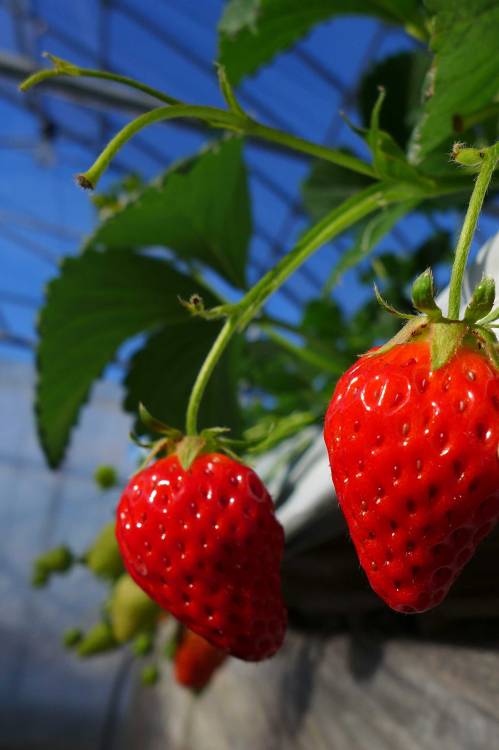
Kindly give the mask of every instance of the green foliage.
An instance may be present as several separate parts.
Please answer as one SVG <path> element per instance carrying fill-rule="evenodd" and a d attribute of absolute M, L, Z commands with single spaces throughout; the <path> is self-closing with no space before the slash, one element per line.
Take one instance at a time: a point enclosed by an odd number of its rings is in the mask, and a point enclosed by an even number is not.
<path fill-rule="evenodd" d="M 423 163 L 438 147 L 440 160 L 444 159 L 445 147 L 451 138 L 467 129 L 466 120 L 474 115 L 476 122 L 480 122 L 481 109 L 485 120 L 490 114 L 490 105 L 499 92 L 499 57 L 497 53 L 497 43 L 499 23 L 499 6 L 496 0 L 425 0 L 428 11 L 433 15 L 432 24 L 431 47 L 435 57 L 425 85 L 425 104 L 418 123 L 413 134 L 410 153 L 413 163 Z M 495 120 L 497 124 L 497 110 Z"/>
<path fill-rule="evenodd" d="M 178 257 L 193 262 L 198 262 L 214 270 L 236 287 L 244 287 L 248 243 L 251 235 L 251 218 L 245 166 L 242 157 L 242 141 L 232 137 L 213 145 L 196 157 L 177 163 L 156 182 L 139 189 L 120 202 L 113 193 L 113 211 L 98 227 L 87 243 L 87 248 L 103 247 L 120 249 L 159 246 L 165 246 L 174 251 Z"/>
<path fill-rule="evenodd" d="M 120 345 L 135 334 L 167 324 L 172 325 L 185 323 L 189 316 L 178 302 L 177 295 L 188 298 L 194 289 L 201 290 L 209 303 L 215 302 L 215 298 L 197 282 L 178 272 L 169 264 L 160 260 L 131 252 L 124 253 L 118 250 L 103 252 L 88 250 L 82 255 L 64 260 L 58 277 L 49 284 L 45 306 L 42 310 L 39 325 L 40 341 L 37 354 L 38 375 L 36 399 L 37 424 L 42 445 L 51 466 L 57 466 L 63 457 L 70 433 L 92 384 L 100 375 L 103 369 L 115 356 Z"/>
<path fill-rule="evenodd" d="M 277 54 L 286 50 L 309 32 L 316 24 L 341 14 L 364 14 L 373 15 L 391 23 L 413 24 L 418 29 L 422 24 L 419 0 L 309 0 L 305 3 L 301 0 L 231 0 L 227 5 L 220 23 L 219 60 L 226 68 L 231 81 L 235 86 L 245 76 L 253 73 L 262 65 L 270 62 Z"/>
<path fill-rule="evenodd" d="M 198 371 L 220 328 L 219 323 L 192 318 L 175 327 L 167 326 L 152 334 L 141 348 L 131 359 L 125 381 L 125 409 L 136 414 L 138 405 L 142 399 L 150 412 L 173 427 L 183 429 L 188 398 Z M 239 347 L 236 339 L 219 362 L 205 393 L 200 412 L 200 427 L 212 426 L 221 422 L 236 432 L 240 425 L 240 415 L 237 396 L 237 362 Z M 145 431 L 143 425 L 138 419 L 135 428 L 139 434 Z"/>
<path fill-rule="evenodd" d="M 357 268 L 359 285 L 382 284 L 384 296 L 399 310 L 411 310 L 410 282 L 427 267 L 449 262 L 451 251 L 449 236 L 438 231 L 420 247 L 377 253 L 378 246 L 409 212 L 461 208 L 471 186 L 470 169 L 450 164 L 446 150 L 456 129 L 474 146 L 484 137 L 493 138 L 497 128 L 499 76 L 494 33 L 499 21 L 496 0 L 457 3 L 444 0 L 408 0 L 228 0 L 219 26 L 221 63 L 227 68 L 218 75 L 229 110 L 179 105 L 185 116 L 197 116 L 206 123 L 324 157 L 313 163 L 302 188 L 303 205 L 314 224 L 245 306 L 228 305 L 210 290 L 203 279 L 207 274 L 239 291 L 245 290 L 252 221 L 242 138 L 233 135 L 206 147 L 201 153 L 176 164 L 150 185 L 134 174 L 93 199 L 99 213 L 99 224 L 80 255 L 63 261 L 58 278 L 50 283 L 41 316 L 36 407 L 38 430 L 50 465 L 59 465 L 89 389 L 128 339 L 142 335 L 126 368 L 124 408 L 136 416 L 140 402 L 168 426 L 182 430 L 191 388 L 221 329 L 224 315 L 235 316 L 222 330 L 237 331 L 215 367 L 201 402 L 200 428 L 218 425 L 232 429 L 231 438 L 244 436 L 247 450 L 267 450 L 320 419 L 338 376 L 365 350 L 396 333 L 400 323 L 382 310 L 372 295 L 348 316 L 330 295 L 345 272 Z M 349 153 L 351 170 L 336 164 L 338 153 L 258 124 L 240 109 L 228 81 L 236 84 L 297 42 L 318 23 L 342 14 L 367 14 L 401 26 L 423 41 L 431 28 L 431 50 L 405 52 L 381 61 L 368 71 L 358 86 L 357 110 L 364 128 L 353 127 L 371 152 L 370 164 Z M 320 298 L 307 303 L 296 326 L 278 324 L 267 317 L 262 303 L 312 251 L 346 229 L 350 243 L 331 267 Z M 262 316 L 248 337 L 242 331 L 260 308 Z M 486 300 L 478 300 L 474 318 L 492 305 L 490 289 Z M 195 292 L 203 300 L 181 306 L 178 297 L 188 301 Z M 460 151 L 466 165 L 476 151 Z M 423 291 L 416 294 L 422 305 L 429 302 Z M 137 433 L 151 430 L 137 421 Z M 40 585 L 47 577 L 44 571 L 37 571 Z"/>
<path fill-rule="evenodd" d="M 361 80 L 359 87 L 358 101 L 359 109 L 365 127 L 369 127 L 371 117 L 378 95 L 378 87 L 383 86 L 387 94 L 380 113 L 379 127 L 390 134 L 401 149 L 405 150 L 417 117 L 421 104 L 421 92 L 425 76 L 431 60 L 427 52 L 418 50 L 413 52 L 404 52 L 385 58 L 368 70 Z"/>

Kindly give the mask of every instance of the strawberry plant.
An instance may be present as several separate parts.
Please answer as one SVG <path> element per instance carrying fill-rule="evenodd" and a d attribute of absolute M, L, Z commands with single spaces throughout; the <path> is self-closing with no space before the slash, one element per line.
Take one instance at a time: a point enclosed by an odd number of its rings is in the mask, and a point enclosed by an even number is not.
<path fill-rule="evenodd" d="M 498 418 L 499 357 L 495 331 L 499 317 L 493 280 L 486 278 L 477 286 L 462 319 L 460 315 L 462 279 L 482 204 L 496 189 L 499 60 L 495 54 L 498 4 L 487 0 L 457 4 L 450 0 L 333 2 L 318 0 L 305 6 L 296 0 L 228 1 L 220 26 L 218 80 L 226 108 L 187 103 L 127 76 L 82 67 L 48 54 L 53 67 L 39 71 L 21 85 L 22 91 L 61 75 L 104 79 L 148 93 L 159 105 L 126 124 L 77 179 L 81 187 L 94 191 L 112 160 L 137 133 L 156 123 L 179 119 L 196 120 L 212 139 L 200 153 L 173 165 L 151 184 L 131 179 L 94 198 L 100 221 L 78 256 L 67 258 L 49 286 L 39 325 L 36 413 L 40 442 L 51 467 L 61 464 L 73 427 L 94 383 L 125 341 L 141 334 L 141 344 L 129 362 L 124 382 L 124 408 L 135 416 L 135 437 L 150 449 L 150 464 L 133 476 L 118 505 L 117 537 L 128 576 L 119 584 L 120 566 L 106 529 L 85 561 L 112 583 L 111 607 L 122 588 L 136 585 L 214 648 L 253 661 L 272 655 L 282 644 L 287 619 L 278 577 L 284 539 L 269 493 L 247 463 L 322 421 L 329 401 L 325 430 L 335 488 L 359 557 L 373 587 L 391 607 L 406 613 L 426 610 L 443 600 L 452 582 L 499 517 Z M 388 24 L 402 25 L 420 47 L 384 61 L 366 74 L 359 88 L 360 125 L 350 123 L 367 158 L 268 127 L 243 108 L 234 87 L 323 21 L 345 12 L 376 15 Z M 244 148 L 248 138 L 310 157 L 311 165 L 301 196 L 311 223 L 298 240 L 254 285 L 248 284 L 248 249 L 253 229 Z M 325 278 L 322 295 L 305 306 L 298 324 L 269 314 L 268 300 L 318 249 L 342 235 L 350 241 Z M 381 254 L 376 249 L 402 219 L 417 213 L 433 221 L 437 212 L 464 209 L 473 190 L 454 254 L 451 235 L 439 229 L 416 250 Z M 109 616 L 76 647 L 86 654 L 138 637 L 137 652 L 145 653 L 160 615 L 153 605 L 145 632 L 116 629 L 117 615 Z M 382 281 L 388 304 L 380 294 L 346 312 L 335 293 L 342 277 L 356 269 L 361 286 Z M 453 256 L 449 310 L 437 307 L 430 266 L 445 269 Z M 50 566 L 41 559 L 35 572 L 39 584 L 68 565 Z M 97 473 L 102 487 L 114 484 L 112 471 Z M 409 308 L 411 301 L 416 313 L 398 312 L 393 306 Z M 409 319 L 400 332 L 397 317 Z"/>

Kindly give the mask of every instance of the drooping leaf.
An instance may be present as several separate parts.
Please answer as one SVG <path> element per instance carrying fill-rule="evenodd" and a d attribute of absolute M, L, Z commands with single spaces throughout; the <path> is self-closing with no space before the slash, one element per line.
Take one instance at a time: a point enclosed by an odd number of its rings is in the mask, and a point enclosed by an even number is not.
<path fill-rule="evenodd" d="M 40 315 L 37 360 L 38 373 L 36 395 L 36 417 L 41 443 L 50 466 L 57 466 L 62 459 L 73 427 L 91 386 L 114 356 L 122 343 L 132 336 L 160 325 L 184 323 L 189 316 L 178 302 L 177 295 L 187 298 L 193 291 L 201 292 L 209 305 L 215 302 L 213 295 L 201 287 L 200 283 L 180 274 L 165 262 L 131 252 L 112 251 L 100 252 L 90 250 L 79 256 L 66 259 L 61 266 L 60 275 L 48 285 L 46 301 Z"/>
<path fill-rule="evenodd" d="M 372 252 L 378 244 L 393 228 L 401 218 L 414 209 L 417 204 L 417 201 L 405 201 L 383 209 L 363 225 L 358 233 L 354 243 L 341 257 L 331 273 L 325 288 L 330 291 L 334 288 L 346 271 L 358 264 Z"/>
<path fill-rule="evenodd" d="M 302 185 L 302 194 L 304 206 L 313 221 L 317 221 L 323 218 L 326 214 L 345 200 L 361 190 L 373 184 L 373 180 L 366 176 L 346 169 L 330 162 L 322 161 L 315 161 L 312 166 L 309 174 Z"/>
<path fill-rule="evenodd" d="M 373 166 L 380 179 L 412 182 L 417 183 L 421 178 L 416 168 L 409 163 L 404 152 L 392 136 L 381 128 L 380 119 L 387 90 L 380 88 L 377 99 L 373 107 L 370 120 L 370 125 L 364 136 L 373 158 Z"/>
<path fill-rule="evenodd" d="M 426 0 L 427 9 L 433 14 L 431 48 L 435 55 L 432 67 L 427 77 L 426 88 L 427 100 L 412 137 L 410 157 L 414 164 L 421 163 L 453 134 L 456 123 L 490 105 L 499 92 L 499 57 L 497 53 L 497 44 L 499 24 L 499 6 L 496 0 Z"/>
<path fill-rule="evenodd" d="M 420 28 L 422 23 L 421 7 L 418 0 L 307 0 L 230 0 L 226 7 L 220 23 L 219 60 L 226 68 L 231 82 L 235 85 L 245 76 L 253 73 L 262 65 L 271 61 L 275 55 L 287 49 L 308 33 L 314 25 L 340 14 L 364 14 L 376 16 L 387 22 L 401 24 L 411 24 L 415 28 Z"/>
<path fill-rule="evenodd" d="M 401 148 L 405 149 L 421 105 L 421 93 L 425 75 L 430 63 L 430 56 L 425 52 L 417 50 L 410 52 L 406 51 L 386 58 L 369 69 L 360 82 L 358 98 L 360 113 L 365 127 L 369 126 L 372 111 L 378 96 L 378 86 L 384 86 L 386 93 L 386 97 L 380 113 L 379 124 L 381 129 L 389 133 Z"/>
<path fill-rule="evenodd" d="M 138 191 L 106 220 L 101 223 L 87 243 L 87 247 L 127 248 L 163 245 L 171 249 L 181 258 L 200 262 L 212 268 L 237 287 L 244 287 L 248 244 L 251 234 L 251 215 L 246 171 L 242 155 L 241 139 L 231 138 L 218 143 L 201 153 L 198 157 L 181 162 L 170 169 L 157 181 Z"/>
<path fill-rule="evenodd" d="M 124 404 L 126 410 L 136 414 L 139 401 L 143 401 L 150 412 L 169 425 L 183 430 L 188 398 L 196 376 L 220 328 L 219 323 L 193 318 L 175 326 L 168 326 L 152 334 L 142 348 L 132 357 L 124 384 L 126 393 Z M 205 391 L 199 415 L 199 428 L 221 425 L 237 432 L 240 426 L 240 416 L 237 395 L 237 363 L 240 347 L 237 338 L 230 345 L 218 363 Z M 138 422 L 136 430 L 141 431 L 141 426 Z"/>

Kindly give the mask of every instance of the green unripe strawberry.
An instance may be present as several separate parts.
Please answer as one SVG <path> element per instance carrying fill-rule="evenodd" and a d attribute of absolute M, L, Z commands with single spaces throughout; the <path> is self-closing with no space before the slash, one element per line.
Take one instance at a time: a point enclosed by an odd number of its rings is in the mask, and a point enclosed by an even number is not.
<path fill-rule="evenodd" d="M 78 644 L 82 641 L 83 635 L 80 629 L 76 628 L 69 628 L 63 635 L 63 643 L 66 648 L 72 648 Z"/>
<path fill-rule="evenodd" d="M 64 573 L 71 567 L 74 561 L 74 557 L 71 551 L 67 546 L 62 545 L 46 552 L 35 560 L 33 567 L 32 585 L 37 587 L 45 585 L 50 577 L 54 573 Z"/>
<path fill-rule="evenodd" d="M 147 633 L 141 633 L 134 639 L 132 647 L 133 653 L 137 656 L 144 656 L 148 654 L 152 651 L 153 643 L 153 638 L 151 634 Z"/>
<path fill-rule="evenodd" d="M 141 673 L 141 681 L 143 685 L 154 685 L 158 681 L 159 677 L 159 671 L 156 665 L 149 665 L 144 667 Z"/>
<path fill-rule="evenodd" d="M 143 631 L 152 630 L 156 624 L 160 610 L 158 606 L 133 580 L 128 574 L 123 574 L 116 583 L 109 604 L 109 613 L 113 634 L 118 642 L 123 643 L 129 640 Z"/>
<path fill-rule="evenodd" d="M 115 534 L 114 523 L 111 522 L 105 525 L 99 533 L 85 555 L 85 561 L 88 568 L 97 576 L 101 578 L 113 580 L 117 578 L 122 574 L 124 569 Z"/>
<path fill-rule="evenodd" d="M 99 488 L 103 490 L 111 489 L 117 485 L 118 478 L 118 474 L 115 468 L 109 465 L 101 465 L 94 471 L 94 479 Z"/>
<path fill-rule="evenodd" d="M 91 630 L 86 633 L 79 643 L 76 650 L 80 657 L 85 657 L 115 649 L 118 645 L 111 628 L 110 624 L 106 622 L 99 622 Z"/>

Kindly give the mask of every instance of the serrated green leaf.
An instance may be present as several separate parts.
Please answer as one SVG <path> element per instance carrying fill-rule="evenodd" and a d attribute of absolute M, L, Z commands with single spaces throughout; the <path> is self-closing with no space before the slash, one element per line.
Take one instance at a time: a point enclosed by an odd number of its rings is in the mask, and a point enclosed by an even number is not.
<path fill-rule="evenodd" d="M 126 393 L 124 406 L 127 411 L 136 414 L 139 401 L 144 400 L 148 409 L 159 419 L 178 429 L 183 429 L 189 395 L 197 374 L 220 328 L 220 323 L 191 318 L 176 326 L 169 326 L 152 334 L 144 346 L 132 357 L 124 384 Z M 218 364 L 209 382 L 201 404 L 199 419 L 201 429 L 220 423 L 237 433 L 240 425 L 240 416 L 237 395 L 237 364 L 240 342 L 236 339 L 230 345 Z M 143 426 L 138 422 L 136 428 L 138 432 L 143 431 Z"/>
<path fill-rule="evenodd" d="M 332 17 L 342 14 L 366 14 L 376 16 L 387 22 L 406 24 L 410 23 L 417 27 L 421 27 L 421 8 L 418 0 L 309 0 L 305 3 L 301 0 L 231 0 L 226 6 L 220 25 L 219 50 L 219 61 L 226 67 L 234 86 L 245 76 L 253 73 L 262 65 L 271 61 L 275 55 L 287 49 L 308 33 L 313 26 Z"/>
<path fill-rule="evenodd" d="M 224 11 L 219 23 L 219 32 L 230 35 L 235 34 L 244 28 L 255 29 L 260 4 L 260 0 L 229 0 L 224 7 Z"/>
<path fill-rule="evenodd" d="M 410 154 L 411 161 L 416 164 L 422 162 L 453 134 L 454 124 L 457 118 L 463 119 L 492 103 L 499 92 L 499 57 L 497 53 L 497 44 L 499 24 L 499 6 L 496 0 L 426 0 L 426 6 L 433 15 L 431 45 L 435 57 L 425 85 L 427 97 L 421 116 L 412 136 Z"/>
<path fill-rule="evenodd" d="M 219 273 L 232 284 L 243 289 L 245 285 L 247 251 L 252 229 L 246 170 L 242 156 L 242 141 L 231 137 L 202 152 L 198 157 L 181 162 L 170 169 L 157 181 L 138 191 L 106 220 L 102 222 L 87 243 L 87 247 L 128 248 L 132 247 L 165 246 L 173 250 L 180 258 L 201 262 Z"/>
<path fill-rule="evenodd" d="M 361 229 L 353 245 L 343 254 L 334 268 L 324 287 L 330 292 L 340 280 L 344 273 L 365 259 L 375 248 L 378 244 L 393 228 L 400 219 L 415 208 L 417 201 L 405 201 L 398 204 L 385 208 L 366 223 Z"/>
<path fill-rule="evenodd" d="M 37 353 L 36 420 L 42 446 L 50 466 L 57 466 L 61 460 L 80 409 L 87 397 L 91 386 L 114 356 L 120 345 L 130 337 L 159 325 L 183 323 L 189 316 L 177 301 L 177 295 L 188 296 L 195 290 L 202 291 L 204 297 L 215 302 L 213 295 L 196 282 L 175 270 L 165 262 L 131 252 L 112 251 L 100 252 L 90 250 L 79 256 L 65 259 L 61 266 L 60 275 L 48 285 L 46 303 L 41 312 L 39 324 L 40 338 Z"/>

